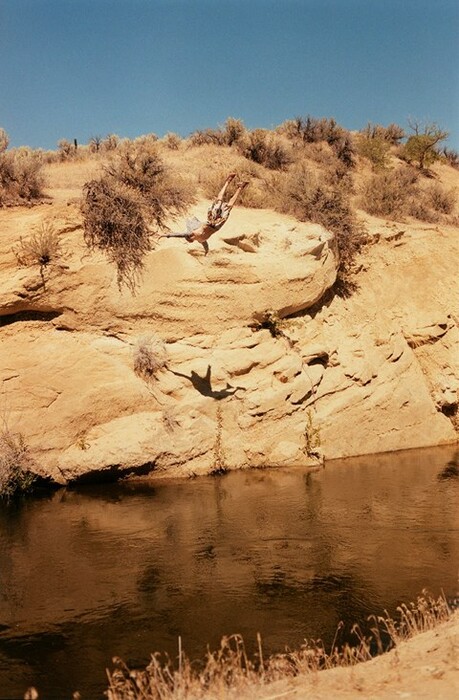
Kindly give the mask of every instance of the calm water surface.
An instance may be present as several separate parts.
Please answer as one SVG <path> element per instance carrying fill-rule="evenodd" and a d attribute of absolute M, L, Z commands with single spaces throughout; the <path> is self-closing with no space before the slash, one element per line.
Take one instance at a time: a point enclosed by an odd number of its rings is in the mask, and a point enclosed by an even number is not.
<path fill-rule="evenodd" d="M 178 636 L 189 657 L 202 658 L 208 644 L 215 649 L 224 634 L 242 633 L 250 649 L 260 631 L 266 654 L 300 646 L 304 639 L 319 638 L 330 644 L 340 619 L 349 626 L 385 609 L 394 611 L 399 602 L 415 600 L 425 586 L 435 595 L 442 590 L 451 598 L 457 595 L 459 560 L 459 487 L 457 453 L 450 447 L 333 462 L 314 474 L 300 468 L 231 473 L 224 476 L 138 487 L 109 485 L 61 491 L 0 506 L 0 698 L 21 698 L 29 684 L 38 687 L 42 697 L 65 699 L 78 689 L 86 700 L 102 697 L 106 684 L 105 671 L 116 654 L 132 665 L 146 665 L 150 651 L 163 650 L 176 657 Z"/>

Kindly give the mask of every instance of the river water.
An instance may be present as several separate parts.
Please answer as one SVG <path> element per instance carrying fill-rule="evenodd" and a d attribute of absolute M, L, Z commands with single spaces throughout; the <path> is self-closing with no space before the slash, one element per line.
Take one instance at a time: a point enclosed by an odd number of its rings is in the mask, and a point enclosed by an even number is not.
<path fill-rule="evenodd" d="M 184 651 L 192 658 L 202 658 L 208 645 L 216 649 L 223 634 L 241 633 L 250 649 L 260 632 L 266 654 L 299 647 L 304 639 L 321 639 L 330 644 L 341 619 L 348 627 L 386 609 L 393 613 L 400 602 L 414 601 L 423 589 L 452 598 L 458 593 L 459 547 L 459 497 L 458 454 L 453 446 L 332 462 L 314 473 L 302 468 L 246 471 L 152 485 L 106 485 L 62 490 L 0 506 L 0 698 L 21 698 L 29 685 L 37 687 L 43 697 L 65 699 L 78 689 L 84 700 L 102 697 L 106 682 L 105 670 L 116 654 L 132 665 L 146 665 L 150 651 L 166 651 L 175 658 L 180 635 Z"/>

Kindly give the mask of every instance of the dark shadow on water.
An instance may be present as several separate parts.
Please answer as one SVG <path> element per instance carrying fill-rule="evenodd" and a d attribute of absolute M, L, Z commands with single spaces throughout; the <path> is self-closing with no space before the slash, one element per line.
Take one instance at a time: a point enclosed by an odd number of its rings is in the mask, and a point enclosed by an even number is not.
<path fill-rule="evenodd" d="M 455 479 L 459 478 L 459 450 L 440 472 L 437 477 L 439 481 L 450 479 Z"/>

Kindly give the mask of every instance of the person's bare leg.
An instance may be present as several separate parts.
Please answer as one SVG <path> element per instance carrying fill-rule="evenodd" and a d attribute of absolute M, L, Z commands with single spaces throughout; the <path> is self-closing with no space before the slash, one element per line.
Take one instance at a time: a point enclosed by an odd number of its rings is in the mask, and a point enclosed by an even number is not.
<path fill-rule="evenodd" d="M 243 182 L 238 185 L 237 189 L 232 197 L 228 202 L 228 207 L 232 208 L 236 202 L 239 196 L 242 191 L 249 183 L 247 182 Z"/>
<path fill-rule="evenodd" d="M 219 200 L 223 200 L 224 196 L 229 185 L 231 181 L 235 178 L 236 174 L 235 173 L 231 173 L 227 178 L 223 186 L 219 192 L 217 196 L 217 201 Z"/>

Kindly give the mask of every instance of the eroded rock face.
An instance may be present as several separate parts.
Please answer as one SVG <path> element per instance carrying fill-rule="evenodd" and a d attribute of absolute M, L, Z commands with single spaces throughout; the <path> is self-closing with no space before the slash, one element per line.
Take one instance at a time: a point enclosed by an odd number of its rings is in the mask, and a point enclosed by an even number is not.
<path fill-rule="evenodd" d="M 423 275 L 434 286 L 440 278 L 455 290 L 428 305 L 422 293 L 406 297 L 410 274 L 417 278 L 427 251 L 412 262 L 419 245 L 415 235 L 404 243 L 412 248 L 403 258 L 403 248 L 388 241 L 370 249 L 368 271 L 359 278 L 360 290 L 348 300 L 332 299 L 317 312 L 317 304 L 335 281 L 337 261 L 332 236 L 319 226 L 300 224 L 274 213 L 234 212 L 226 235 L 215 236 L 207 258 L 199 245 L 164 239 L 150 255 L 136 295 L 117 288 L 114 271 L 101 255 L 89 254 L 84 247 L 76 210 L 62 213 L 66 258 L 48 269 L 18 268 L 8 244 L 0 258 L 1 314 L 5 323 L 0 329 L 0 374 L 2 381 L 2 409 L 11 431 L 21 431 L 37 458 L 39 472 L 61 484 L 80 479 L 134 475 L 146 477 L 190 476 L 222 469 L 316 463 L 319 456 L 330 458 L 446 443 L 456 440 L 459 329 L 453 311 L 458 294 L 449 260 L 458 245 L 452 231 L 444 235 L 445 264 L 423 269 Z M 151 335 L 164 345 L 164 359 L 149 376 L 134 372 L 138 341 Z M 24 215 L 18 210 L 5 221 L 10 244 Z M 259 325 L 269 312 L 274 320 L 269 330 Z M 281 323 L 278 319 L 300 311 L 304 315 Z M 399 283 L 406 298 L 395 289 Z"/>

